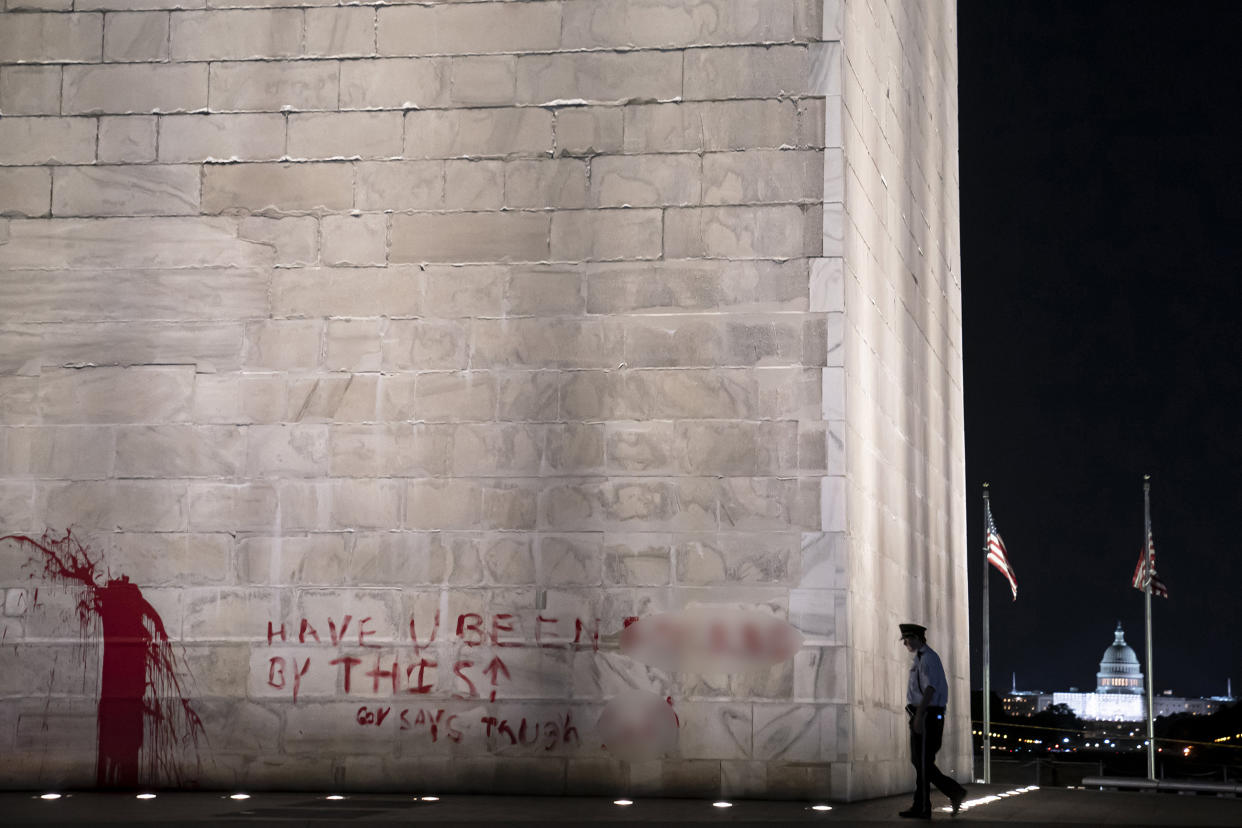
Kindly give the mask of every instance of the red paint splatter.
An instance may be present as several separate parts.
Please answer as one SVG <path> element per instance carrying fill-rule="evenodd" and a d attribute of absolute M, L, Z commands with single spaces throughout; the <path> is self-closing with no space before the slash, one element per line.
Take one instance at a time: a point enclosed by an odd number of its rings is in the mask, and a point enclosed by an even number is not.
<path fill-rule="evenodd" d="M 202 722 L 185 697 L 176 672 L 176 659 L 162 619 L 136 586 L 125 576 L 110 578 L 87 549 L 67 530 L 62 538 L 46 531 L 38 541 L 22 534 L 0 537 L 0 541 L 12 540 L 36 550 L 41 556 L 44 577 L 82 589 L 76 607 L 84 638 L 96 618 L 103 628 L 103 653 L 98 714 L 97 783 L 102 786 L 132 788 L 142 783 L 180 785 L 185 781 L 177 754 L 181 748 L 191 748 L 198 762 L 198 738 L 204 733 Z"/>

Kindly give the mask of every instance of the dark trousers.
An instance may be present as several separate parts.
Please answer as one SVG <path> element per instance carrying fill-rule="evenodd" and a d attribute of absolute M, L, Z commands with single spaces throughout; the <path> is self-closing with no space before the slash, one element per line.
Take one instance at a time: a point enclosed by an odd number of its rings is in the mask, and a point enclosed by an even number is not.
<path fill-rule="evenodd" d="M 961 798 L 966 791 L 962 786 L 939 770 L 935 764 L 935 755 L 941 746 L 944 724 L 944 708 L 928 708 L 925 712 L 923 734 L 916 733 L 913 728 L 913 707 L 910 712 L 910 738 L 911 760 L 916 770 L 916 786 L 912 808 L 917 811 L 930 812 L 930 786 L 934 785 L 950 799 Z"/>

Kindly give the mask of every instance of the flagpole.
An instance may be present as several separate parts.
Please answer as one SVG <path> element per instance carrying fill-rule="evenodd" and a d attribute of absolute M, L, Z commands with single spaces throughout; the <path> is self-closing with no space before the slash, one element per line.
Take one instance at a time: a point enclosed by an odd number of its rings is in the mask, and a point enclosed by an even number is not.
<path fill-rule="evenodd" d="M 1151 557 L 1150 490 L 1150 475 L 1144 475 L 1144 535 L 1143 546 L 1144 564 L 1146 572 L 1144 593 L 1145 599 L 1146 678 L 1146 693 L 1147 701 L 1146 710 L 1148 745 L 1147 778 L 1155 781 L 1155 756 L 1156 748 L 1154 734 L 1154 675 L 1152 637 L 1151 593 L 1155 574 L 1153 570 Z"/>
<path fill-rule="evenodd" d="M 988 539 L 989 483 L 983 482 L 984 514 L 982 596 L 983 681 L 982 699 L 983 721 L 983 779 L 985 784 L 991 784 L 991 771 L 990 700 L 990 676 L 989 603 Z"/>

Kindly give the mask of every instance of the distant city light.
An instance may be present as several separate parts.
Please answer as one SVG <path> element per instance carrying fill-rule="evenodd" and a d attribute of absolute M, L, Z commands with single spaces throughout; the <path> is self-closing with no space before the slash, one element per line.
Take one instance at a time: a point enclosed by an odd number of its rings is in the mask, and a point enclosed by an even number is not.
<path fill-rule="evenodd" d="M 619 806 L 628 806 L 633 804 L 633 801 L 628 799 L 618 799 L 613 801 L 613 804 Z"/>
<path fill-rule="evenodd" d="M 713 807 L 720 808 L 728 808 L 732 807 L 732 803 L 725 801 L 718 801 L 713 803 Z"/>
<path fill-rule="evenodd" d="M 420 800 L 426 802 L 436 802 L 441 799 L 437 796 L 427 795 L 429 796 L 424 796 L 420 797 Z"/>
<path fill-rule="evenodd" d="M 231 794 L 229 798 L 235 800 L 246 800 L 250 798 L 250 795 L 246 793 L 235 793 Z"/>
<path fill-rule="evenodd" d="M 324 799 L 331 801 L 337 801 L 344 800 L 345 796 L 337 794 L 327 795 Z"/>
<path fill-rule="evenodd" d="M 59 793 L 49 792 L 41 795 L 40 798 L 48 801 L 57 800 L 63 796 Z"/>
<path fill-rule="evenodd" d="M 824 812 L 832 810 L 831 806 L 824 804 L 818 804 L 812 806 L 812 810 L 817 811 Z"/>
<path fill-rule="evenodd" d="M 152 800 L 158 797 L 153 793 L 141 793 L 135 796 L 140 800 Z"/>

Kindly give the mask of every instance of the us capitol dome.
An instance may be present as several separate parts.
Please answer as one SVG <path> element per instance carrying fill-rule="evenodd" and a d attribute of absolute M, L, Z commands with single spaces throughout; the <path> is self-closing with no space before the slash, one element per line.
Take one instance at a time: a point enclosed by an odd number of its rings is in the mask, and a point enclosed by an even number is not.
<path fill-rule="evenodd" d="M 1073 687 L 1067 692 L 1018 691 L 1015 678 L 1013 690 L 1003 698 L 1004 710 L 1015 715 L 1031 715 L 1055 704 L 1066 704 L 1082 720 L 1093 721 L 1137 722 L 1146 719 L 1146 700 L 1143 668 L 1133 648 L 1126 643 L 1122 625 L 1118 621 L 1112 643 L 1105 648 L 1096 677 L 1096 692 L 1082 692 Z M 1174 697 L 1168 690 L 1154 698 L 1156 717 L 1180 713 L 1207 715 L 1219 708 L 1220 704 L 1233 700 L 1231 689 L 1225 697 L 1199 698 Z"/>
<path fill-rule="evenodd" d="M 1103 694 L 1136 694 L 1140 695 L 1144 693 L 1144 678 L 1138 658 L 1134 651 L 1125 641 L 1123 627 L 1118 620 L 1112 644 L 1106 648 L 1097 673 L 1097 681 L 1096 692 Z"/>

